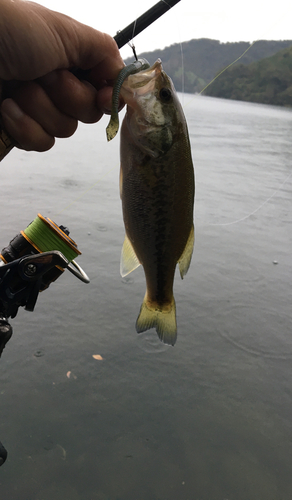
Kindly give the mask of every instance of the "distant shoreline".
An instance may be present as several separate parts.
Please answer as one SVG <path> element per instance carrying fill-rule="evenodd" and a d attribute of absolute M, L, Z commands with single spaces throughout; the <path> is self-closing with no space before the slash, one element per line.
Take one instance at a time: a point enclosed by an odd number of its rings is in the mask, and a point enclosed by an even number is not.
<path fill-rule="evenodd" d="M 162 50 L 149 51 L 138 55 L 147 58 L 152 65 L 158 57 L 162 60 L 164 70 L 171 77 L 178 92 L 184 92 L 193 94 L 200 93 L 206 87 L 204 95 L 236 100 L 240 100 L 288 107 L 292 107 L 292 40 L 274 41 L 260 40 L 252 44 L 248 42 L 232 42 L 222 43 L 216 40 L 202 38 L 172 45 Z M 221 71 L 222 73 L 219 77 L 212 81 Z M 225 72 L 221 70 L 228 67 Z M 131 61 L 127 58 L 126 63 Z"/>

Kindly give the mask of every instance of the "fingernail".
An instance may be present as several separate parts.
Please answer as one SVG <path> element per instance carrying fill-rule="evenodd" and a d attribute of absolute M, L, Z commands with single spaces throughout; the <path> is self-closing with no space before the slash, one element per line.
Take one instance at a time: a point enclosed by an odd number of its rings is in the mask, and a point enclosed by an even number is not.
<path fill-rule="evenodd" d="M 12 99 L 11 98 L 7 98 L 2 102 L 1 107 L 1 112 L 2 116 L 6 117 L 11 120 L 16 121 L 20 119 L 24 116 L 23 112 L 16 102 Z"/>

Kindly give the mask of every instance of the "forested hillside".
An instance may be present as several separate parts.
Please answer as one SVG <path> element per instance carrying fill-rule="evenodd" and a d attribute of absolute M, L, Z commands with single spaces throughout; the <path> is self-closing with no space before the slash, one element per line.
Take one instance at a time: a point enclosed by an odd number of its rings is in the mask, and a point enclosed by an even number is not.
<path fill-rule="evenodd" d="M 206 95 L 246 101 L 278 105 L 287 106 L 292 106 L 292 45 L 289 48 L 279 51 L 275 55 L 247 65 L 240 64 L 232 67 L 227 70 L 214 81 L 205 91 Z"/>

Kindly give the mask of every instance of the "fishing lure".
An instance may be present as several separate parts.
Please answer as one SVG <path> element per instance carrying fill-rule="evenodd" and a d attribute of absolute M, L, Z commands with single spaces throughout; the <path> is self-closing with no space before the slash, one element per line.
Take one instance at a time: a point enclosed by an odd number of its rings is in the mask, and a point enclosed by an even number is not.
<path fill-rule="evenodd" d="M 116 135 L 118 131 L 119 127 L 118 105 L 119 101 L 119 96 L 121 88 L 125 79 L 129 76 L 150 68 L 149 62 L 145 59 L 141 58 L 126 66 L 121 70 L 115 82 L 113 90 L 112 99 L 112 103 L 111 116 L 110 121 L 106 129 L 107 139 L 109 141 L 113 139 Z"/>

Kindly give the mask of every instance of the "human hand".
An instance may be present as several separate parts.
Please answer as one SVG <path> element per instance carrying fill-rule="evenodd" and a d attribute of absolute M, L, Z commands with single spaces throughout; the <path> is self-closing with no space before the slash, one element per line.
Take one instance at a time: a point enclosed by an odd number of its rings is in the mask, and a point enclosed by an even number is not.
<path fill-rule="evenodd" d="M 111 107 L 112 83 L 124 65 L 115 42 L 110 36 L 95 30 L 68 17 L 45 8 L 35 3 L 19 0 L 0 0 L 0 91 L 2 86 L 3 99 L 0 108 L 4 127 L 20 148 L 27 150 L 46 151 L 52 147 L 56 137 L 69 137 L 75 132 L 79 120 L 86 123 L 93 123 L 99 120 L 104 113 L 109 112 Z M 70 72 L 69 68 L 80 68 L 88 71 L 88 81 L 81 81 Z"/>

